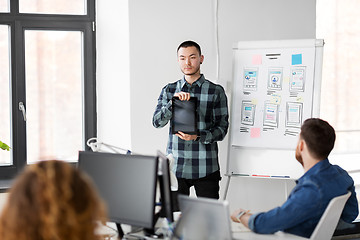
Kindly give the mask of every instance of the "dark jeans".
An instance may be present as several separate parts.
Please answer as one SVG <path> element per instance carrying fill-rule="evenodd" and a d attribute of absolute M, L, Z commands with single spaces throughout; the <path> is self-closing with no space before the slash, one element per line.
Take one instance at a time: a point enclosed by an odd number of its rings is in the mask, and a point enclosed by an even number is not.
<path fill-rule="evenodd" d="M 197 179 L 190 179 L 178 178 L 178 194 L 190 195 L 190 187 L 194 186 L 197 197 L 204 197 L 208 198 L 219 199 L 219 181 L 221 180 L 220 171 L 217 171 L 205 177 Z"/>

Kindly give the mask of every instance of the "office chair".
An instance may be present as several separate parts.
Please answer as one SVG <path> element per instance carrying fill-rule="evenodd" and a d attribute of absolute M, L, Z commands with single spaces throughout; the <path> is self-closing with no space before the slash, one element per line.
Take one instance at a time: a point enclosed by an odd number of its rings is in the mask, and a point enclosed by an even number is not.
<path fill-rule="evenodd" d="M 309 238 L 302 237 L 287 233 L 282 232 L 278 233 L 282 238 L 280 239 L 295 240 L 330 240 L 332 237 L 338 223 L 346 202 L 350 196 L 352 192 L 348 192 L 347 194 L 336 197 L 331 200 L 328 205 L 318 223 L 312 234 Z"/>
<path fill-rule="evenodd" d="M 328 205 L 319 222 L 313 232 L 310 238 L 312 240 L 324 240 L 331 239 L 338 223 L 346 202 L 350 196 L 352 192 L 348 192 L 347 194 L 336 197 L 331 200 Z"/>
<path fill-rule="evenodd" d="M 330 201 L 328 205 L 318 223 L 312 234 L 309 238 L 302 237 L 288 233 L 280 232 L 275 233 L 282 239 L 291 240 L 330 240 L 332 237 L 338 223 L 346 202 L 350 196 L 352 192 L 347 192 L 349 193 L 334 198 Z"/>

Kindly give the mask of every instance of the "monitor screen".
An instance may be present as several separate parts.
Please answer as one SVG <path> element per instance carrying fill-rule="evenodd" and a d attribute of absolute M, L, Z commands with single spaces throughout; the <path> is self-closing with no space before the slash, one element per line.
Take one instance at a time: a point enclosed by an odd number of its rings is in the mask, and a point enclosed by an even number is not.
<path fill-rule="evenodd" d="M 97 152 L 88 152 L 80 151 L 78 167 L 89 175 L 92 179 L 100 195 L 107 204 L 109 220 L 121 224 L 126 224 L 150 229 L 154 228 L 155 222 L 155 208 L 156 190 L 158 167 L 158 157 L 154 156 L 131 155 Z"/>
<path fill-rule="evenodd" d="M 160 216 L 162 217 L 166 217 L 170 222 L 174 222 L 173 213 L 174 209 L 173 198 L 171 190 L 170 173 L 169 165 L 169 161 L 168 159 L 162 152 L 158 151 L 157 155 L 159 159 L 159 171 L 158 175 L 159 175 L 160 197 L 161 207 Z"/>

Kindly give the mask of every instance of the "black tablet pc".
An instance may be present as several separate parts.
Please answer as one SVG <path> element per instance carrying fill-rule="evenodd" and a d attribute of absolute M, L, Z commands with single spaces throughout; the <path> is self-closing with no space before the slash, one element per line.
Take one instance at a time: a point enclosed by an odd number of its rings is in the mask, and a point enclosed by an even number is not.
<path fill-rule="evenodd" d="M 179 131 L 183 132 L 187 134 L 197 134 L 198 131 L 197 126 L 197 99 L 196 97 L 192 97 L 187 101 L 182 101 L 177 97 L 173 97 L 172 100 L 172 117 L 171 121 L 172 127 L 172 133 L 174 134 L 178 132 Z"/>

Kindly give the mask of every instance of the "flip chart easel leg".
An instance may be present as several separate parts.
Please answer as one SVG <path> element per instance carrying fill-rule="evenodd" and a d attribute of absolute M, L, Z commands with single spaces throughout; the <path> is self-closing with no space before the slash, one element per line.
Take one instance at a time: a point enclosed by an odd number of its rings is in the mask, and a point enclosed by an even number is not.
<path fill-rule="evenodd" d="M 285 202 L 287 200 L 289 192 L 288 194 L 288 187 L 287 180 L 284 181 L 285 187 L 285 192 L 284 190 L 285 194 Z"/>
<path fill-rule="evenodd" d="M 226 198 L 229 186 L 231 177 L 231 175 L 227 175 L 228 178 L 227 181 L 224 194 L 223 199 L 224 200 L 226 200 Z"/>

